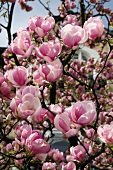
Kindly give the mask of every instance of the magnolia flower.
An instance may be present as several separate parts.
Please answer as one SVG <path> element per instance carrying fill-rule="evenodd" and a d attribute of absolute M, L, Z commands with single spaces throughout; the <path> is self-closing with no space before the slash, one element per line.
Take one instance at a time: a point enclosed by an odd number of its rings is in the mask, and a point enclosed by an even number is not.
<path fill-rule="evenodd" d="M 96 38 L 101 36 L 102 35 L 104 30 L 104 26 L 102 20 L 98 17 L 91 17 L 85 22 L 83 27 L 88 34 L 89 39 L 95 40 Z"/>
<path fill-rule="evenodd" d="M 43 162 L 42 170 L 56 170 L 56 163 L 49 162 L 45 162 L 44 164 Z"/>
<path fill-rule="evenodd" d="M 62 64 L 59 59 L 57 59 L 52 62 L 45 64 L 40 65 L 39 68 L 39 72 L 42 77 L 49 82 L 54 82 L 58 79 L 59 79 L 62 74 L 62 70 L 63 70 Z"/>
<path fill-rule="evenodd" d="M 38 87 L 32 86 L 29 86 L 25 87 L 22 91 L 20 95 L 18 95 L 15 99 L 14 97 L 10 103 L 10 107 L 13 112 L 14 116 L 17 117 L 22 118 L 22 119 L 32 115 L 36 113 L 34 112 L 37 112 L 37 110 L 40 110 L 41 106 L 40 100 L 39 100 L 38 96 L 39 94 Z"/>
<path fill-rule="evenodd" d="M 71 122 L 67 112 L 62 112 L 64 113 L 58 114 L 56 115 L 54 119 L 54 124 L 56 129 L 60 131 L 68 138 L 77 134 L 79 128 L 76 129 L 72 128 L 71 127 Z"/>
<path fill-rule="evenodd" d="M 107 144 L 113 144 L 113 122 L 109 123 L 111 124 L 106 124 L 102 126 L 99 126 L 97 132 L 98 135 L 101 141 Z"/>
<path fill-rule="evenodd" d="M 61 170 L 76 170 L 76 166 L 75 163 L 70 161 L 69 163 L 68 161 L 68 163 L 61 166 Z"/>
<path fill-rule="evenodd" d="M 68 110 L 68 114 L 69 116 L 71 121 L 78 124 L 82 126 L 85 126 L 92 123 L 95 119 L 96 117 L 96 108 L 93 102 L 91 101 L 83 101 L 81 102 L 77 102 L 74 104 L 69 108 L 68 108 L 67 112 Z"/>
<path fill-rule="evenodd" d="M 66 46 L 67 45 L 70 49 L 71 48 L 80 44 L 82 44 L 86 42 L 88 38 L 87 34 L 84 29 L 79 26 L 75 25 L 77 26 L 70 25 L 72 24 L 68 24 L 64 26 L 61 31 L 61 36 L 62 40 Z"/>
<path fill-rule="evenodd" d="M 80 144 L 74 147 L 73 145 L 70 149 L 70 155 L 67 155 L 66 159 L 68 160 L 66 161 L 78 161 L 79 162 L 84 160 L 87 154 L 86 151 L 86 149 L 88 153 L 90 153 L 92 149 L 91 150 L 91 146 L 87 143 L 85 143 L 83 148 L 82 144 L 81 146 Z"/>
<path fill-rule="evenodd" d="M 9 80 L 13 85 L 14 86 L 19 87 L 17 86 L 22 86 L 26 84 L 28 80 L 28 72 L 26 68 L 22 66 L 18 66 L 13 69 L 6 71 L 5 76 L 5 78 Z"/>
<path fill-rule="evenodd" d="M 47 61 L 49 62 L 53 61 L 56 56 L 60 54 L 61 50 L 61 46 L 60 42 L 58 38 L 54 39 L 56 40 L 50 40 L 52 41 L 45 42 L 42 44 L 41 45 L 38 49 L 36 46 L 36 56 L 42 58 Z"/>
<path fill-rule="evenodd" d="M 44 18 L 36 16 L 32 17 L 31 17 L 29 22 L 29 26 L 30 30 L 35 31 L 39 37 L 43 37 L 44 36 L 54 27 L 55 23 L 55 21 L 53 17 L 47 16 Z"/>
<path fill-rule="evenodd" d="M 26 30 L 20 30 L 18 33 L 16 38 L 12 41 L 11 46 L 12 52 L 19 56 L 20 57 L 29 57 L 31 54 L 34 47 L 34 45 L 31 41 L 31 38 L 29 32 Z"/>

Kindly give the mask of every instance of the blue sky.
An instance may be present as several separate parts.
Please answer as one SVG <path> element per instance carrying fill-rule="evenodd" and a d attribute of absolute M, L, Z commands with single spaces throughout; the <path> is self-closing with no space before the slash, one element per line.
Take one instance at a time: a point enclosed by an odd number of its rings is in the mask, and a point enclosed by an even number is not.
<path fill-rule="evenodd" d="M 15 6 L 13 18 L 12 27 L 12 34 L 16 32 L 20 28 L 26 28 L 28 24 L 29 20 L 30 17 L 35 16 L 41 16 L 43 17 L 47 15 L 48 13 L 44 8 L 38 1 L 39 0 L 35 0 L 34 2 L 29 3 L 33 8 L 34 9 L 30 12 L 27 12 L 23 10 L 21 10 L 19 4 L 18 6 L 18 2 Z M 5 47 L 7 44 L 7 34 L 5 30 L 3 28 L 2 31 L 0 34 L 0 47 Z M 58 14 L 57 9 L 57 7 L 62 3 L 58 0 L 51 0 L 50 7 L 54 13 L 55 14 L 57 15 Z M 2 23 L 4 22 L 1 17 L 0 20 L 0 24 L 2 21 Z M 45 3 L 48 1 L 46 0 L 40 0 Z"/>
<path fill-rule="evenodd" d="M 27 12 L 23 10 L 22 11 L 17 3 L 15 6 L 13 18 L 12 27 L 12 34 L 16 32 L 20 28 L 26 28 L 28 24 L 29 20 L 29 18 L 36 15 L 37 16 L 42 16 L 42 17 L 47 15 L 47 11 L 44 8 L 39 2 L 40 1 L 36 0 L 35 1 L 30 3 L 30 4 L 33 8 L 34 9 L 30 12 Z M 57 15 L 58 13 L 57 9 L 60 4 L 61 4 L 60 0 L 50 0 L 50 7 L 54 13 L 54 15 Z M 7 34 L 5 30 L 3 29 L 1 34 L 0 32 L 0 47 L 4 47 L 7 46 Z M 106 7 L 109 7 L 113 9 L 113 0 L 111 0 L 108 4 L 106 3 L 107 4 Z M 40 0 L 44 3 L 45 3 L 48 1 L 46 0 Z M 0 18 L 0 22 L 3 22 L 2 18 Z M 78 0 L 76 0 L 77 3 Z"/>

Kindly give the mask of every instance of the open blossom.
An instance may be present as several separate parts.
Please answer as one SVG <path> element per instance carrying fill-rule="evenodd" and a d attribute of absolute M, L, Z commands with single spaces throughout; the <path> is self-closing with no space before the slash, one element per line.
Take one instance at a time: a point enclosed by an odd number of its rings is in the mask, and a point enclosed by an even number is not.
<path fill-rule="evenodd" d="M 34 45 L 31 41 L 31 38 L 29 32 L 26 30 L 20 30 L 18 33 L 16 38 L 12 41 L 11 46 L 12 52 L 19 56 L 20 57 L 29 57 L 31 54 L 34 47 Z"/>
<path fill-rule="evenodd" d="M 22 66 L 18 66 L 13 69 L 6 71 L 5 76 L 5 78 L 9 80 L 13 85 L 14 86 L 22 86 L 26 84 L 28 80 L 28 72 L 26 68 Z"/>
<path fill-rule="evenodd" d="M 89 152 L 90 154 L 91 150 L 91 146 L 89 144 L 85 143 L 83 148 L 82 144 L 81 146 L 80 144 L 74 147 L 73 145 L 70 149 L 70 155 L 67 155 L 66 159 L 68 160 L 66 161 L 78 161 L 79 162 L 84 160 L 87 154 L 86 151 L 86 149 L 88 153 Z"/>
<path fill-rule="evenodd" d="M 39 37 L 43 37 L 44 36 L 54 27 L 55 23 L 55 21 L 53 17 L 47 16 L 44 18 L 36 16 L 34 16 L 30 18 L 29 25 L 30 30 L 35 31 Z"/>
<path fill-rule="evenodd" d="M 13 89 L 12 85 L 11 85 L 8 83 L 4 81 L 1 85 L 0 88 L 1 93 L 5 96 L 3 97 L 5 97 L 12 99 L 15 95 L 15 91 L 14 93 Z"/>
<path fill-rule="evenodd" d="M 72 122 L 76 123 L 82 126 L 85 126 L 92 123 L 95 119 L 96 117 L 96 108 L 93 102 L 91 101 L 83 101 L 81 102 L 77 102 L 71 106 L 68 110 L 68 114 Z"/>
<path fill-rule="evenodd" d="M 99 126 L 97 132 L 98 135 L 101 141 L 107 144 L 113 144 L 113 122 L 109 123 L 111 124 L 106 124 L 102 126 Z"/>
<path fill-rule="evenodd" d="M 32 153 L 36 155 L 37 158 L 41 160 L 45 160 L 46 157 L 48 152 L 50 149 L 50 144 L 46 142 L 43 138 L 40 138 L 37 132 L 35 132 L 31 134 L 26 140 L 26 146 L 28 150 L 32 152 Z"/>
<path fill-rule="evenodd" d="M 10 107 L 13 112 L 14 116 L 22 118 L 27 118 L 29 116 L 33 115 L 37 110 L 41 108 L 41 104 L 39 99 L 38 96 L 38 91 L 37 87 L 33 86 L 27 86 L 27 88 L 26 86 L 22 92 L 22 95 L 19 97 L 13 98 L 10 104 Z"/>
<path fill-rule="evenodd" d="M 24 145 L 26 150 L 28 150 L 40 160 L 44 161 L 47 156 L 47 152 L 49 152 L 50 148 L 50 144 L 45 141 L 43 136 L 41 132 L 39 130 L 35 129 L 32 130 L 32 127 L 30 125 L 24 124 L 22 125 L 17 125 L 16 130 L 15 128 L 15 132 L 17 136 L 18 140 L 17 140 L 20 145 L 22 146 Z"/>
<path fill-rule="evenodd" d="M 56 40 L 50 40 L 52 41 L 44 42 L 45 43 L 41 44 L 39 48 L 36 47 L 36 56 L 40 58 L 42 58 L 47 61 L 50 62 L 48 61 L 53 61 L 56 56 L 60 54 L 61 50 L 61 46 L 60 42 L 58 38 L 54 39 Z"/>
<path fill-rule="evenodd" d="M 76 129 L 72 128 L 71 127 L 71 122 L 67 112 L 62 112 L 64 113 L 58 114 L 56 115 L 54 119 L 54 124 L 56 129 L 60 131 L 68 138 L 77 134 L 79 128 Z"/>
<path fill-rule="evenodd" d="M 59 59 L 57 59 L 52 62 L 40 65 L 39 68 L 39 72 L 42 77 L 49 82 L 54 82 L 58 79 L 59 79 L 62 74 L 62 70 L 63 70 L 62 64 Z"/>
<path fill-rule="evenodd" d="M 70 161 L 69 163 L 68 161 L 68 163 L 61 166 L 61 170 L 76 170 L 76 166 L 75 163 Z"/>
<path fill-rule="evenodd" d="M 87 34 L 83 28 L 79 26 L 75 25 L 77 26 L 70 25 L 72 24 L 68 24 L 64 26 L 61 31 L 61 36 L 62 40 L 66 46 L 67 45 L 70 49 L 71 48 L 80 44 L 82 44 L 86 42 L 88 38 Z"/>
<path fill-rule="evenodd" d="M 84 23 L 84 27 L 83 27 L 88 34 L 89 39 L 94 40 L 98 37 L 99 37 L 103 34 L 104 28 L 104 26 L 102 20 L 98 17 L 91 17 Z"/>
<path fill-rule="evenodd" d="M 43 162 L 42 170 L 56 170 L 56 163 L 49 162 L 45 162 L 44 164 Z"/>
<path fill-rule="evenodd" d="M 33 73 L 33 77 L 34 83 L 35 83 L 41 86 L 45 84 L 45 82 L 44 78 L 40 75 L 39 70 L 37 70 Z"/>
<path fill-rule="evenodd" d="M 53 149 L 49 151 L 48 156 L 53 157 L 51 158 L 55 161 L 62 161 L 60 160 L 64 161 L 64 156 L 63 152 L 61 152 L 57 149 Z"/>

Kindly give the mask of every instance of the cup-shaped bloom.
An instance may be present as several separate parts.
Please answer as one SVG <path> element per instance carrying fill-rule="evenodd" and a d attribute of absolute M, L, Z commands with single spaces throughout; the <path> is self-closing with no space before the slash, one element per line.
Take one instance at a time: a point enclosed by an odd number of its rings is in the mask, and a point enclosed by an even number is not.
<path fill-rule="evenodd" d="M 68 160 L 66 161 L 78 161 L 79 162 L 84 160 L 86 156 L 87 152 L 86 154 L 86 149 L 88 153 L 89 152 L 90 154 L 91 150 L 91 146 L 90 145 L 86 143 L 85 145 L 84 143 L 84 147 L 81 145 L 80 144 L 74 147 L 73 145 L 70 149 L 70 155 L 67 155 L 66 159 Z"/>
<path fill-rule="evenodd" d="M 48 170 L 46 169 L 51 170 L 56 170 L 56 163 L 46 162 L 45 162 L 42 167 L 42 170 Z"/>
<path fill-rule="evenodd" d="M 42 58 L 47 61 L 49 62 L 53 61 L 56 56 L 60 54 L 61 50 L 61 46 L 60 42 L 58 38 L 54 39 L 56 40 L 50 40 L 52 41 L 45 42 L 42 44 L 41 45 L 38 49 L 36 46 L 36 56 L 40 58 Z"/>
<path fill-rule="evenodd" d="M 71 122 L 67 112 L 62 112 L 64 113 L 58 114 L 56 115 L 54 119 L 54 122 L 55 128 L 61 132 L 68 138 L 77 134 L 78 130 L 79 129 L 74 129 L 70 128 L 71 126 Z"/>
<path fill-rule="evenodd" d="M 83 27 L 88 34 L 89 39 L 94 40 L 98 37 L 99 37 L 103 34 L 104 28 L 104 26 L 102 20 L 98 17 L 91 17 L 84 23 L 84 27 Z"/>
<path fill-rule="evenodd" d="M 66 45 L 70 48 L 71 48 L 80 44 L 82 44 L 86 42 L 88 38 L 87 34 L 83 28 L 79 26 L 75 25 L 77 26 L 70 25 L 72 24 L 68 24 L 64 26 L 61 31 L 61 37 L 65 45 Z"/>
<path fill-rule="evenodd" d="M 77 102 L 70 107 L 68 111 L 68 114 L 72 122 L 76 123 L 82 126 L 85 126 L 92 123 L 95 119 L 96 117 L 96 109 L 94 103 L 91 101 L 83 101 L 81 102 Z"/>
<path fill-rule="evenodd" d="M 29 26 L 30 30 L 35 31 L 39 37 L 43 37 L 44 36 L 54 27 L 55 23 L 55 21 L 53 17 L 47 16 L 43 18 L 42 17 L 34 16 L 35 17 L 31 17 L 29 22 Z"/>
<path fill-rule="evenodd" d="M 14 86 L 19 87 L 17 86 L 22 86 L 26 84 L 28 80 L 28 72 L 26 68 L 22 66 L 18 66 L 13 69 L 6 71 L 5 75 L 6 79 L 8 79 L 13 85 Z"/>
<path fill-rule="evenodd" d="M 49 82 L 54 82 L 58 80 L 62 74 L 63 67 L 62 64 L 59 59 L 57 59 L 52 62 L 40 65 L 39 68 L 40 75 L 46 80 Z"/>
<path fill-rule="evenodd" d="M 30 85 L 31 86 L 26 86 L 22 91 L 22 96 L 23 96 L 29 93 L 33 95 L 35 97 L 39 96 L 39 87 L 38 86 L 34 86 Z"/>
<path fill-rule="evenodd" d="M 44 85 L 45 83 L 44 78 L 40 75 L 39 70 L 36 70 L 33 74 L 33 78 L 34 82 L 40 86 Z"/>
<path fill-rule="evenodd" d="M 70 163 L 69 161 L 66 165 L 62 165 L 61 169 L 62 168 L 61 170 L 65 170 L 63 169 L 68 170 L 76 170 L 76 166 L 75 163 L 70 161 Z"/>
<path fill-rule="evenodd" d="M 15 95 L 15 92 L 14 94 L 12 86 L 8 83 L 6 83 L 5 81 L 1 84 L 0 89 L 1 92 L 4 96 L 5 97 L 12 99 Z"/>
<path fill-rule="evenodd" d="M 47 153 L 50 149 L 50 144 L 45 141 L 44 139 L 40 138 L 39 134 L 36 132 L 35 132 L 29 136 L 26 141 L 26 145 L 28 150 L 29 150 L 34 154 L 42 154 Z"/>
<path fill-rule="evenodd" d="M 22 97 L 22 101 L 18 106 L 17 111 L 21 118 L 21 116 L 23 116 L 27 117 L 33 115 L 41 106 L 41 104 L 39 98 L 34 96 L 33 94 L 29 93 L 27 94 Z"/>
<path fill-rule="evenodd" d="M 53 149 L 49 151 L 48 156 L 53 157 L 51 158 L 55 161 L 62 161 L 60 160 L 64 161 L 64 156 L 63 152 L 61 152 L 57 149 Z"/>
<path fill-rule="evenodd" d="M 99 126 L 97 132 L 98 135 L 100 139 L 103 143 L 109 144 L 113 144 L 113 122 L 110 123 L 112 124 L 106 124 L 102 126 Z"/>
<path fill-rule="evenodd" d="M 17 91 L 16 98 L 13 98 L 11 102 L 10 103 L 10 107 L 13 112 L 14 116 L 16 117 L 23 118 L 21 119 L 26 118 L 29 116 L 33 115 L 37 110 L 41 108 L 41 104 L 39 98 L 38 99 L 39 91 L 39 90 L 37 86 L 28 86 L 26 87 L 21 89 L 21 94 L 20 92 L 19 96 Z"/>
<path fill-rule="evenodd" d="M 18 34 L 16 38 L 12 41 L 11 46 L 12 52 L 19 56 L 20 57 L 29 57 L 31 54 L 34 47 L 34 45 L 31 41 L 31 38 L 29 32 L 25 30 L 21 30 Z"/>
<path fill-rule="evenodd" d="M 48 110 L 44 109 L 45 108 L 41 108 L 39 109 L 35 112 L 33 116 L 33 120 L 38 123 L 43 122 L 45 118 L 47 115 Z"/>
<path fill-rule="evenodd" d="M 17 125 L 15 129 L 15 133 L 17 138 L 20 139 L 22 137 L 27 139 L 31 134 L 32 132 L 32 127 L 29 125 L 25 124 L 21 125 L 22 124 L 18 125 Z"/>

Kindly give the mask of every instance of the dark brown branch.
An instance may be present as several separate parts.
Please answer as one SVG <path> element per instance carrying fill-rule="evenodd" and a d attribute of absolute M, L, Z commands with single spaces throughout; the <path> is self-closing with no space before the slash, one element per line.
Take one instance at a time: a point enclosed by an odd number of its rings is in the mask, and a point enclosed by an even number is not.
<path fill-rule="evenodd" d="M 80 6 L 81 10 L 80 8 L 81 13 L 80 11 L 81 17 L 81 22 L 83 27 L 85 20 L 85 9 L 84 0 L 80 0 Z"/>
<path fill-rule="evenodd" d="M 12 3 L 11 8 L 9 14 L 9 18 L 7 27 L 8 41 L 9 46 L 11 42 L 11 27 L 13 14 L 15 3 Z"/>

